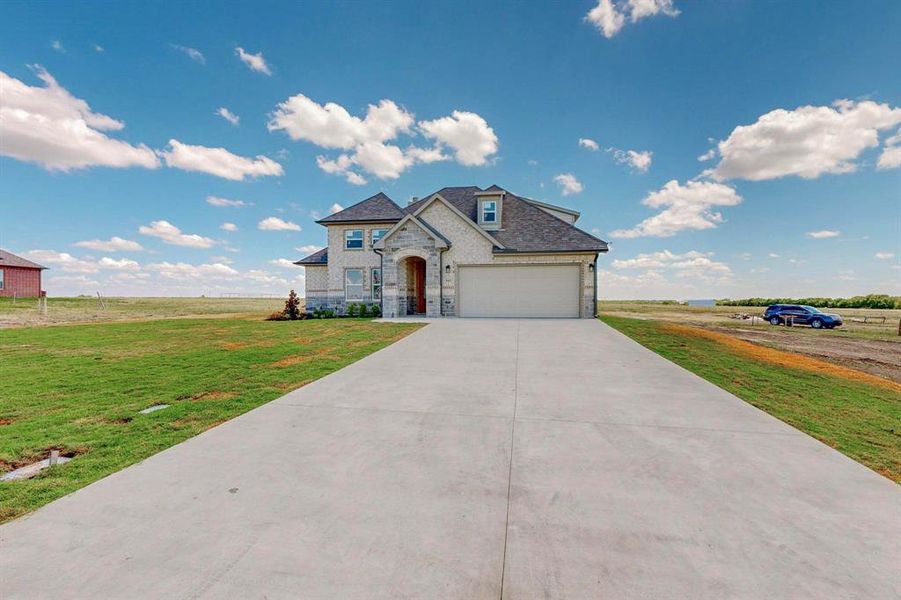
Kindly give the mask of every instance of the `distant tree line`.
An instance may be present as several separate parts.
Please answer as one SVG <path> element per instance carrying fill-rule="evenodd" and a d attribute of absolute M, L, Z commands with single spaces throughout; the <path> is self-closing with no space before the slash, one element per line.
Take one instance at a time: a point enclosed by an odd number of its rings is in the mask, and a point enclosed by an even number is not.
<path fill-rule="evenodd" d="M 901 308 L 901 296 L 893 296 L 882 294 L 871 294 L 863 296 L 855 296 L 848 298 L 824 298 L 820 297 L 802 298 L 761 298 L 727 299 L 717 300 L 717 305 L 726 306 L 768 306 L 774 304 L 789 304 L 806 305 L 821 308 L 849 308 L 894 309 Z"/>

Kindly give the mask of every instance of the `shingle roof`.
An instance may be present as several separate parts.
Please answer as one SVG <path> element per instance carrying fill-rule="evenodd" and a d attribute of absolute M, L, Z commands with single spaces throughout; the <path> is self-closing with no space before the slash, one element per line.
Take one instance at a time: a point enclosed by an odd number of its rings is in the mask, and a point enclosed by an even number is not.
<path fill-rule="evenodd" d="M 323 265 L 327 264 L 328 248 L 324 248 L 294 263 L 297 265 Z"/>
<path fill-rule="evenodd" d="M 505 246 L 504 252 L 574 252 L 579 251 L 606 252 L 608 248 L 605 242 L 558 218 L 533 205 L 528 201 L 509 192 L 505 192 L 502 213 L 502 229 L 489 232 L 496 240 Z M 477 223 L 478 192 L 484 191 L 474 186 L 466 187 L 447 187 L 426 196 L 421 200 L 406 207 L 404 211 L 412 213 L 436 193 L 445 199 L 466 216 Z M 497 186 L 493 186 L 486 191 L 505 191 Z"/>
<path fill-rule="evenodd" d="M 317 221 L 322 224 L 345 222 L 398 222 L 405 214 L 398 205 L 383 193 L 379 193 L 347 208 Z"/>
<path fill-rule="evenodd" d="M 0 267 L 6 266 L 11 267 L 42 269 L 46 269 L 46 267 L 33 262 L 8 252 L 0 249 Z"/>

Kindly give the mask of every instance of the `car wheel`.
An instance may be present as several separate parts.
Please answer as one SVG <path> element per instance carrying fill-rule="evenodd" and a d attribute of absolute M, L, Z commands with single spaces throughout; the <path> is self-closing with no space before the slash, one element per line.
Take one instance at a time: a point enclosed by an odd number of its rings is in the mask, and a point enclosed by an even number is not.
<path fill-rule="evenodd" d="M 821 320 L 817 319 L 813 319 L 811 322 L 811 327 L 815 329 L 819 329 L 823 327 L 823 323 Z"/>
<path fill-rule="evenodd" d="M 773 325 L 778 325 L 780 324 L 780 320 L 778 317 L 774 316 L 769 319 L 770 324 Z"/>

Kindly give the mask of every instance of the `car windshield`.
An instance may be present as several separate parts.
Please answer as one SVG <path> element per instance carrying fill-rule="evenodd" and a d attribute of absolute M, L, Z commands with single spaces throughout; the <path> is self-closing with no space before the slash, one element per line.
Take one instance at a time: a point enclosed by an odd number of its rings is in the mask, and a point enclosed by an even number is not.
<path fill-rule="evenodd" d="M 813 313 L 821 313 L 821 311 L 814 307 L 805 305 L 801 307 Z"/>

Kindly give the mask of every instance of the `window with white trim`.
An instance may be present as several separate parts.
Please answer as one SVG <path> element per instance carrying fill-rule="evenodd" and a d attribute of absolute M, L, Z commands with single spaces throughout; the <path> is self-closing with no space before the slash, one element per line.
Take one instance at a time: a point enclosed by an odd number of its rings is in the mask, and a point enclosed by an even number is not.
<path fill-rule="evenodd" d="M 373 246 L 387 233 L 388 229 L 373 229 L 371 233 L 372 239 L 372 244 Z"/>
<path fill-rule="evenodd" d="M 5 271 L 2 269 L 0 269 L 0 290 L 4 289 L 4 275 Z"/>
<path fill-rule="evenodd" d="M 363 249 L 363 229 L 345 230 L 345 249 Z"/>
<path fill-rule="evenodd" d="M 481 219 L 482 223 L 493 224 L 497 222 L 497 202 L 493 200 L 481 202 Z"/>
<path fill-rule="evenodd" d="M 364 273 L 362 269 L 347 269 L 345 272 L 345 300 L 350 301 L 359 301 L 363 300 Z"/>
<path fill-rule="evenodd" d="M 373 268 L 371 272 L 372 296 L 372 300 L 380 300 L 382 296 L 382 283 L 381 268 Z"/>

